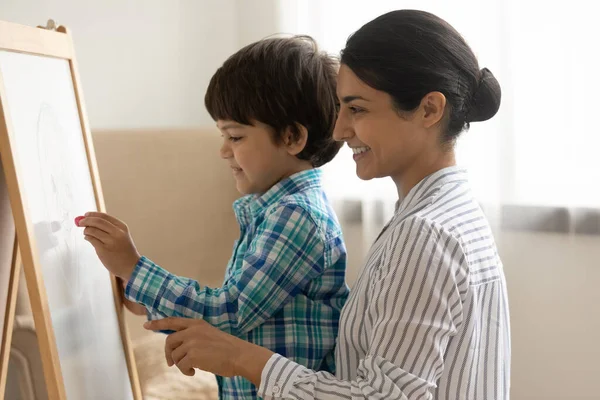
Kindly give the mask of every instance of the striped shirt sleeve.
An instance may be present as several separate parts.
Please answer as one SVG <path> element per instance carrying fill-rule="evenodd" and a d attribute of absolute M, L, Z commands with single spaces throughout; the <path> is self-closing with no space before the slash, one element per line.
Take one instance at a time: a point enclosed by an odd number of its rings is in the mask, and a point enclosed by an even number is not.
<path fill-rule="evenodd" d="M 366 357 L 360 361 L 353 381 L 341 381 L 328 373 L 311 371 L 278 355 L 272 357 L 263 371 L 259 395 L 266 399 L 432 399 L 436 383 L 444 368 L 444 354 L 448 341 L 459 329 L 463 319 L 462 307 L 468 288 L 468 270 L 462 248 L 456 239 L 433 222 L 417 217 L 410 217 L 395 227 L 390 235 L 372 279 L 372 298 L 368 300 L 369 304 L 365 322 L 373 326 Z"/>
<path fill-rule="evenodd" d="M 257 228 L 255 236 L 243 257 L 243 266 L 233 274 L 222 287 L 214 289 L 201 285 L 195 281 L 173 275 L 143 256 L 138 263 L 126 288 L 127 299 L 146 305 L 149 319 L 172 316 L 203 319 L 222 330 L 235 335 L 243 334 L 257 327 L 279 310 L 314 279 L 322 273 L 324 268 L 325 242 L 308 212 L 298 205 L 282 205 L 271 211 Z"/>

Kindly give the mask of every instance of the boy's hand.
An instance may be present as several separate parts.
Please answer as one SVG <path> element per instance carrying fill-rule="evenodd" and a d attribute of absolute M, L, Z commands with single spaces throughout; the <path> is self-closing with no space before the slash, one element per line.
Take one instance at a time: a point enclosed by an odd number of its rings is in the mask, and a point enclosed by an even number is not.
<path fill-rule="evenodd" d="M 104 213 L 94 212 L 88 212 L 84 218 L 78 221 L 78 226 L 85 227 L 84 231 L 85 239 L 93 245 L 100 260 L 107 269 L 116 276 L 128 282 L 135 267 L 141 256 L 137 251 L 126 224 L 116 218 Z"/>

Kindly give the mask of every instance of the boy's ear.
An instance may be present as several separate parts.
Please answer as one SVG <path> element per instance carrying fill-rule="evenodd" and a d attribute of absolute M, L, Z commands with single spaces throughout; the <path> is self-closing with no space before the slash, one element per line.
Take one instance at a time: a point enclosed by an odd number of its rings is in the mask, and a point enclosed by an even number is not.
<path fill-rule="evenodd" d="M 282 139 L 285 146 L 289 154 L 295 156 L 302 152 L 306 146 L 308 138 L 308 132 L 306 127 L 300 124 L 296 123 L 293 128 L 292 126 L 285 129 Z"/>

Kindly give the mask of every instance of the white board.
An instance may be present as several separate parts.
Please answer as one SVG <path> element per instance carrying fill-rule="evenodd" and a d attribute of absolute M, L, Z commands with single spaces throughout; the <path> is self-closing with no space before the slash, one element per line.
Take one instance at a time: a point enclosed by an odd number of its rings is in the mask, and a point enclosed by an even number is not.
<path fill-rule="evenodd" d="M 4 83 L 8 115 L 12 124 L 12 137 L 14 161 L 19 174 L 25 211 L 34 234 L 34 247 L 40 264 L 50 312 L 67 399 L 133 399 L 133 394 L 109 274 L 99 261 L 91 245 L 83 240 L 82 230 L 74 225 L 74 217 L 97 209 L 69 64 L 67 60 L 4 51 L 0 51 L 0 72 Z"/>

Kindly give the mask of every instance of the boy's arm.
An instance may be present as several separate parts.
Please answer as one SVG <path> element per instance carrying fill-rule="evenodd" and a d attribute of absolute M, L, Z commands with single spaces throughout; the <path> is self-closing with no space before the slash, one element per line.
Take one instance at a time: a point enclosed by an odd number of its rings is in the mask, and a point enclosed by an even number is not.
<path fill-rule="evenodd" d="M 214 289 L 202 286 L 197 282 L 171 274 L 144 257 L 139 260 L 126 287 L 126 297 L 132 301 L 146 305 L 151 314 L 203 319 L 224 331 L 238 335 L 248 331 L 261 324 L 279 310 L 296 295 L 305 288 L 308 283 L 323 272 L 325 252 L 324 239 L 319 235 L 315 223 L 304 209 L 296 205 L 280 206 L 269 214 L 257 229 L 256 236 L 243 257 L 243 267 L 220 288 Z"/>
<path fill-rule="evenodd" d="M 129 311 L 135 315 L 147 315 L 147 309 L 144 305 L 133 302 L 128 299 L 123 295 L 122 296 L 123 304 Z M 121 286 L 125 289 L 127 283 L 120 278 L 116 278 L 119 286 Z"/>
<path fill-rule="evenodd" d="M 124 299 L 123 302 L 124 306 L 132 313 L 135 315 L 147 315 L 147 311 L 146 307 L 140 304 L 132 302 L 127 299 Z"/>

